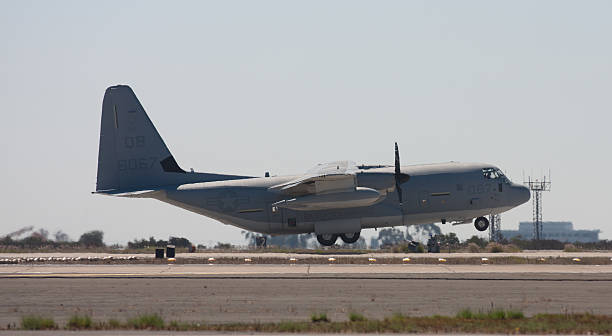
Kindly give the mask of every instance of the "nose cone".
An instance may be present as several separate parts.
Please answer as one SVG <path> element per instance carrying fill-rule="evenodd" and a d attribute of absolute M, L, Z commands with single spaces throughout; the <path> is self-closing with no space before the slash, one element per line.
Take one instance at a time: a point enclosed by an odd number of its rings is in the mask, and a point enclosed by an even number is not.
<path fill-rule="evenodd" d="M 513 188 L 514 200 L 518 206 L 519 205 L 525 203 L 530 200 L 530 191 L 527 187 L 520 185 L 514 185 Z"/>

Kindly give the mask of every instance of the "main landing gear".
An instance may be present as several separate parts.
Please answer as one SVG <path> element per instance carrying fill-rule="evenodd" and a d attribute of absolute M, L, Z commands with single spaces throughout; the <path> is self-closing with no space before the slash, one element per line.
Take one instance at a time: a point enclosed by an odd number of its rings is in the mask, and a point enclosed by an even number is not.
<path fill-rule="evenodd" d="M 360 232 L 355 232 L 353 233 L 345 233 L 340 235 L 340 237 L 344 243 L 351 244 L 357 242 L 360 236 Z"/>
<path fill-rule="evenodd" d="M 488 229 L 489 225 L 489 220 L 485 217 L 479 217 L 475 219 L 474 224 L 475 228 L 479 231 L 484 231 Z"/>
<path fill-rule="evenodd" d="M 318 234 L 317 236 L 317 240 L 321 245 L 326 246 L 330 246 L 334 245 L 338 237 L 338 234 Z"/>
<path fill-rule="evenodd" d="M 354 243 L 358 241 L 360 236 L 360 232 L 356 232 L 352 233 L 332 234 L 317 234 L 317 240 L 321 245 L 326 246 L 331 246 L 335 244 L 338 237 L 340 237 L 344 243 L 350 244 Z"/>

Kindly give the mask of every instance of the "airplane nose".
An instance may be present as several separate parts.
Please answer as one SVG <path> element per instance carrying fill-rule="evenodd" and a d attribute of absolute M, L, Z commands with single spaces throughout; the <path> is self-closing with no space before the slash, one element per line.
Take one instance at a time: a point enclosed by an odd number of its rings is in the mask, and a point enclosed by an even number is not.
<path fill-rule="evenodd" d="M 517 196 L 517 201 L 518 199 L 519 204 L 521 204 L 525 203 L 530 200 L 530 196 L 531 197 L 529 188 L 526 187 L 521 185 L 517 185 L 515 188 Z"/>

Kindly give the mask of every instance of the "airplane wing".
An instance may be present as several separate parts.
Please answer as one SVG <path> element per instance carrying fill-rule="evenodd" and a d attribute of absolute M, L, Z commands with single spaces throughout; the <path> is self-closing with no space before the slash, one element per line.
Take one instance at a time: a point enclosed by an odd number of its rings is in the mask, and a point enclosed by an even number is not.
<path fill-rule="evenodd" d="M 368 206 L 377 202 L 383 197 L 378 191 L 368 188 L 358 187 L 356 179 L 357 168 L 354 163 L 347 161 L 340 161 L 317 165 L 303 176 L 296 179 L 270 188 L 284 195 L 286 198 L 272 204 L 276 207 L 286 208 L 296 210 L 322 210 Z"/>
<path fill-rule="evenodd" d="M 349 174 L 354 174 L 358 169 L 355 163 L 351 161 L 335 161 L 333 162 L 320 164 L 310 169 L 306 173 L 306 175 L 326 175 Z"/>
<path fill-rule="evenodd" d="M 358 169 L 354 163 L 349 161 L 338 161 L 318 165 L 307 171 L 306 174 L 297 179 L 278 185 L 271 187 L 270 190 L 275 190 L 283 194 L 293 196 L 300 196 L 310 194 L 318 194 L 326 192 L 337 192 L 354 190 L 356 186 L 355 174 Z"/>

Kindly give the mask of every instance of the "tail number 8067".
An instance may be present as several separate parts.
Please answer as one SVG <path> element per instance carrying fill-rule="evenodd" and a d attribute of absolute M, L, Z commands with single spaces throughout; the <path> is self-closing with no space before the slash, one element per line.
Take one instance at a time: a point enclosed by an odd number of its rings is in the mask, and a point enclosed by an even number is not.
<path fill-rule="evenodd" d="M 118 160 L 118 167 L 119 171 L 133 170 L 148 169 L 153 168 L 153 167 L 157 161 L 157 157 L 150 157 L 146 158 L 133 158 L 122 160 Z"/>

